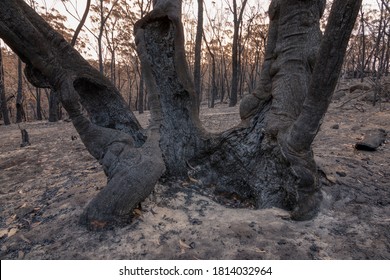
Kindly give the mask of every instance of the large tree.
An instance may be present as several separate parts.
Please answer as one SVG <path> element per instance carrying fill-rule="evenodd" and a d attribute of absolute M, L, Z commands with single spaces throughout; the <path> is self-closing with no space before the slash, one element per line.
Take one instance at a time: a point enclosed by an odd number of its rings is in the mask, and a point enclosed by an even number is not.
<path fill-rule="evenodd" d="M 325 0 L 272 0 L 269 11 L 270 19 L 269 36 L 260 84 L 255 92 L 245 97 L 240 105 L 242 124 L 221 134 L 212 134 L 203 129 L 199 120 L 197 100 L 191 76 L 186 63 L 180 0 L 155 0 L 153 10 L 136 23 L 135 30 L 136 43 L 148 91 L 151 111 L 151 124 L 146 130 L 142 129 L 116 88 L 95 69 L 88 64 L 66 41 L 47 24 L 22 0 L 2 0 L 0 4 L 0 36 L 19 56 L 26 64 L 25 74 L 35 86 L 52 87 L 59 93 L 60 99 L 89 152 L 101 163 L 108 178 L 107 186 L 88 204 L 80 220 L 91 229 L 100 229 L 114 223 L 125 222 L 131 218 L 132 210 L 150 193 L 161 176 L 187 177 L 189 172 L 193 178 L 205 185 L 215 185 L 221 189 L 255 201 L 257 207 L 261 208 L 274 206 L 292 210 L 292 218 L 299 220 L 312 218 L 318 210 L 321 198 L 320 186 L 311 147 L 329 103 L 338 78 L 348 40 L 361 4 L 360 0 L 335 0 L 325 34 L 322 39 L 319 23 L 325 4 Z M 83 115 L 81 107 L 86 109 L 88 116 Z"/>

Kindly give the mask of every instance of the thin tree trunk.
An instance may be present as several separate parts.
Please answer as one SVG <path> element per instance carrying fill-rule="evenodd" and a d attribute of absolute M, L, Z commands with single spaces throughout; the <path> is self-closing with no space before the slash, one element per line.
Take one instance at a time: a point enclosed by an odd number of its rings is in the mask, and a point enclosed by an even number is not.
<path fill-rule="evenodd" d="M 365 34 L 364 15 L 363 8 L 361 7 L 360 6 L 361 24 L 362 31 L 361 40 L 361 68 L 360 70 L 361 74 L 360 78 L 362 83 L 364 81 L 365 73 L 365 55 L 366 49 Z"/>
<path fill-rule="evenodd" d="M 194 73 L 194 84 L 197 97 L 197 102 L 200 106 L 201 98 L 201 59 L 202 55 L 201 50 L 203 34 L 203 0 L 197 0 L 198 6 L 198 18 L 195 45 L 195 52 Z"/>
<path fill-rule="evenodd" d="M 23 80 L 22 63 L 21 59 L 18 59 L 18 86 L 17 90 L 16 107 L 16 123 L 18 123 L 22 122 L 25 117 L 24 109 L 23 104 Z"/>
<path fill-rule="evenodd" d="M 36 112 L 37 120 L 41 120 L 43 119 L 42 116 L 41 99 L 41 90 L 40 88 L 36 88 Z"/>
<path fill-rule="evenodd" d="M 143 114 L 144 112 L 144 75 L 142 71 L 143 70 L 141 70 L 139 82 L 138 99 L 137 98 L 138 102 L 138 110 L 139 114 Z M 142 69 L 142 66 L 141 67 Z"/>
<path fill-rule="evenodd" d="M 3 61 L 2 56 L 2 52 L 1 43 L 0 46 L 0 106 L 4 125 L 9 125 L 11 124 L 8 112 L 6 95 L 5 94 L 4 78 Z"/>
<path fill-rule="evenodd" d="M 49 117 L 48 121 L 51 122 L 56 122 L 59 120 L 59 116 L 58 114 L 59 110 L 58 106 L 59 104 L 56 92 L 52 89 L 51 88 L 49 95 Z"/>
<path fill-rule="evenodd" d="M 83 16 L 76 29 L 71 41 L 71 45 L 74 46 L 75 46 L 76 42 L 80 32 L 81 32 L 82 27 L 83 27 L 88 16 L 89 10 L 90 10 L 91 0 L 87 0 L 86 3 L 86 8 L 85 8 Z"/>
<path fill-rule="evenodd" d="M 238 98 L 237 100 L 239 85 L 239 77 L 240 67 L 239 60 L 240 62 L 239 55 L 239 36 L 240 26 L 242 23 L 243 14 L 247 1 L 247 0 L 242 1 L 241 9 L 238 12 L 237 0 L 233 0 L 233 13 L 234 19 L 233 21 L 234 25 L 233 31 L 232 54 L 232 76 L 231 87 L 229 107 L 233 107 L 237 104 Z"/>

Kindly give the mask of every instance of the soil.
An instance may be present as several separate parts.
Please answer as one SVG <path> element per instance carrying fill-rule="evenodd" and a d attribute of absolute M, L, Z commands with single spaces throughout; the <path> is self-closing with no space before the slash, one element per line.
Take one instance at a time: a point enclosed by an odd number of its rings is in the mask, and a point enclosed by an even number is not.
<path fill-rule="evenodd" d="M 0 126 L 0 259 L 390 259 L 390 147 L 388 134 L 385 142 L 375 151 L 357 151 L 354 145 L 363 139 L 367 131 L 380 128 L 390 132 L 390 103 L 378 103 L 375 107 L 363 98 L 368 94 L 358 89 L 351 93 L 347 90 L 337 92 L 313 146 L 316 160 L 323 175 L 322 190 L 324 197 L 319 214 L 315 219 L 303 222 L 292 221 L 288 212 L 276 208 L 259 210 L 243 208 L 235 208 L 233 204 L 222 205 L 198 191 L 199 186 L 189 178 L 185 181 L 162 182 L 156 185 L 155 191 L 135 211 L 136 218 L 129 225 L 99 232 L 91 232 L 78 224 L 78 219 L 84 207 L 105 185 L 106 178 L 100 166 L 85 149 L 71 123 L 67 122 L 49 123 L 45 121 L 21 124 L 29 133 L 31 146 L 21 147 L 21 132 L 17 125 Z M 201 116 L 206 127 L 212 130 L 222 130 L 239 123 L 238 108 L 230 108 L 225 104 L 218 104 L 215 109 L 202 108 Z M 145 126 L 148 121 L 148 113 L 137 116 Z"/>

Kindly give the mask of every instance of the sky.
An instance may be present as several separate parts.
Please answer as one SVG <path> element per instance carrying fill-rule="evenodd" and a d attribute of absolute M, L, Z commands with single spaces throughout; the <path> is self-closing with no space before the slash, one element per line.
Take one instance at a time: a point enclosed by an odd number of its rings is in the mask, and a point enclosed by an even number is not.
<path fill-rule="evenodd" d="M 57 9 L 60 13 L 68 17 L 69 27 L 74 28 L 78 25 L 78 21 L 73 18 L 68 14 L 63 5 L 61 0 L 36 0 L 40 3 L 47 6 L 49 9 L 53 7 Z M 81 16 L 83 12 L 85 5 L 85 0 L 67 0 L 70 2 L 75 3 L 74 7 L 77 7 L 80 15 Z M 256 5 L 259 1 L 260 3 L 266 11 L 271 0 L 248 0 L 248 6 Z M 363 0 L 363 5 L 370 5 L 373 7 L 377 7 L 377 0 Z M 226 1 L 224 0 L 204 0 L 206 6 L 211 6 L 211 3 L 217 1 Z M 193 11 L 195 15 L 197 9 L 195 4 Z M 72 10 L 71 5 L 67 5 L 71 8 L 69 9 Z M 193 0 L 194 5 L 196 2 L 196 0 Z"/>
<path fill-rule="evenodd" d="M 36 0 L 39 5 L 45 6 L 49 9 L 54 8 L 67 17 L 67 27 L 75 30 L 79 21 L 70 15 L 66 10 L 61 0 Z M 85 0 L 68 0 L 66 1 L 73 4 L 74 8 L 71 4 L 67 4 L 69 10 L 73 13 L 75 13 L 75 7 L 76 7 L 80 19 L 84 11 L 86 2 Z M 255 6 L 259 3 L 265 11 L 267 11 L 270 0 L 248 0 L 248 6 Z M 193 8 L 187 6 L 186 9 L 189 9 L 183 13 L 188 12 L 192 13 L 192 17 L 196 18 L 197 9 L 196 4 L 197 0 L 191 0 L 194 4 Z M 371 6 L 375 8 L 378 7 L 377 0 L 363 0 L 363 5 Z M 224 2 L 227 0 L 204 0 L 206 7 L 211 7 L 213 2 L 221 3 L 222 1 Z M 85 33 L 89 38 L 91 42 L 90 51 L 94 50 L 94 37 Z M 87 20 L 86 25 L 91 29 L 91 23 Z M 92 4 L 95 0 L 92 0 Z"/>

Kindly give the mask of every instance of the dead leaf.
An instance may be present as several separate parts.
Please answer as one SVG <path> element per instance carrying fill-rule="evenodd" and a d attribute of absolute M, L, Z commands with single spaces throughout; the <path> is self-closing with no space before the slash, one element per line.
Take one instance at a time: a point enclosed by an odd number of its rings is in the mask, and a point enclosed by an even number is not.
<path fill-rule="evenodd" d="M 327 175 L 326 173 L 326 176 L 327 180 L 331 182 L 332 183 L 336 183 L 337 180 L 336 179 L 333 175 Z"/>
<path fill-rule="evenodd" d="M 31 244 L 31 241 L 22 234 L 21 233 L 20 237 L 22 240 L 29 244 Z"/>
<path fill-rule="evenodd" d="M 22 251 L 19 251 L 18 254 L 18 259 L 23 259 L 25 255 L 26 254 Z"/>
<path fill-rule="evenodd" d="M 133 213 L 138 216 L 142 216 L 142 211 L 141 210 L 136 208 L 136 209 L 133 210 Z"/>
<path fill-rule="evenodd" d="M 32 224 L 31 223 L 31 228 L 34 228 L 40 225 L 42 222 L 36 222 Z"/>
<path fill-rule="evenodd" d="M 0 232 L 0 238 L 6 237 L 8 234 L 8 229 L 1 229 Z"/>
<path fill-rule="evenodd" d="M 6 225 L 8 226 L 13 223 L 16 219 L 17 215 L 16 217 L 16 214 L 14 215 L 13 216 L 8 218 L 6 221 Z"/>
<path fill-rule="evenodd" d="M 189 180 L 194 183 L 198 183 L 199 181 L 189 176 Z"/>
<path fill-rule="evenodd" d="M 25 203 L 21 205 L 16 207 L 15 210 L 21 208 L 23 208 L 27 207 L 27 203 Z"/>
<path fill-rule="evenodd" d="M 185 249 L 191 249 L 191 246 L 185 243 L 185 240 L 180 240 L 179 243 L 180 247 L 182 250 Z"/>
<path fill-rule="evenodd" d="M 255 251 L 259 253 L 266 253 L 266 251 L 259 248 L 256 248 Z"/>
<path fill-rule="evenodd" d="M 11 228 L 8 233 L 8 237 L 10 237 L 14 235 L 18 232 L 18 229 L 16 228 Z"/>

